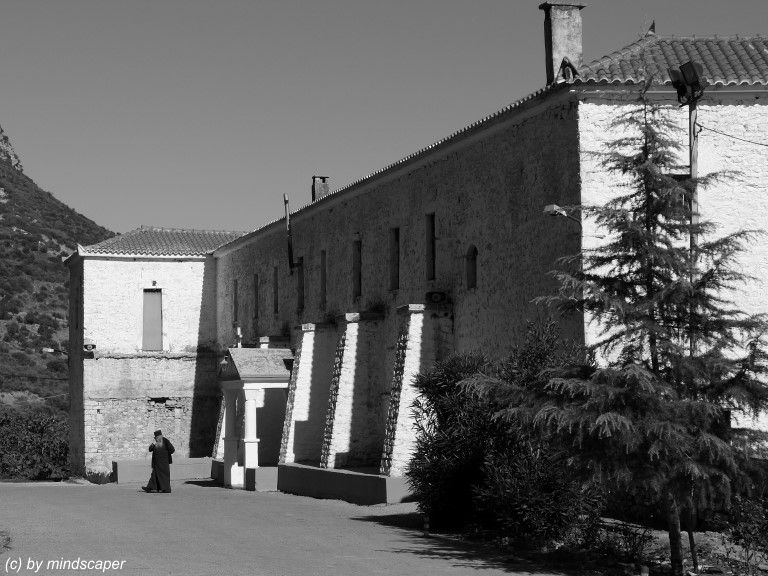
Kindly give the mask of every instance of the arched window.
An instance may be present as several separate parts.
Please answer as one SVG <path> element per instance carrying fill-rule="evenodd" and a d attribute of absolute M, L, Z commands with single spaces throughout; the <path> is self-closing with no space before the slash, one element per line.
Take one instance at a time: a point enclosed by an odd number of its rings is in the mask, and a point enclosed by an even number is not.
<path fill-rule="evenodd" d="M 477 287 L 477 264 L 478 250 L 474 245 L 470 245 L 466 254 L 466 284 L 468 289 L 473 289 Z"/>

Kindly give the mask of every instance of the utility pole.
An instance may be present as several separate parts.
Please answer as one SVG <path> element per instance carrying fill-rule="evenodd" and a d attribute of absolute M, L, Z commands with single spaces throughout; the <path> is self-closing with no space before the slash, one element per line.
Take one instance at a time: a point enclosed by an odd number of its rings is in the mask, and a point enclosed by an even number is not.
<path fill-rule="evenodd" d="M 692 228 L 690 236 L 690 246 L 692 265 L 695 259 L 695 251 L 697 244 L 697 238 L 693 228 L 699 221 L 697 187 L 696 180 L 698 176 L 698 150 L 697 109 L 697 100 L 693 99 L 688 102 L 689 110 L 689 156 L 690 176 L 692 188 L 691 191 L 691 209 L 690 220 Z"/>
<path fill-rule="evenodd" d="M 689 138 L 690 216 L 689 252 L 690 264 L 689 279 L 692 291 L 695 281 L 695 271 L 697 240 L 695 228 L 699 221 L 698 198 L 697 192 L 698 158 L 697 102 L 703 96 L 705 84 L 702 78 L 703 66 L 697 62 L 688 61 L 680 66 L 679 70 L 669 69 L 669 76 L 677 92 L 678 100 L 682 106 L 688 104 L 689 114 Z M 688 516 L 687 529 L 691 554 L 694 565 L 694 570 L 698 571 L 698 560 L 694 539 L 695 511 L 691 509 Z M 695 304 L 692 297 L 689 312 L 689 355 L 692 359 L 696 352 L 696 335 L 694 326 Z"/>
<path fill-rule="evenodd" d="M 692 287 L 695 281 L 694 270 L 696 258 L 697 238 L 694 227 L 699 223 L 697 185 L 696 181 L 698 174 L 698 144 L 697 115 L 697 102 L 703 96 L 705 84 L 702 78 L 703 67 L 699 62 L 688 61 L 680 66 L 678 70 L 672 69 L 668 70 L 671 82 L 676 90 L 678 99 L 682 106 L 687 105 L 689 110 L 689 164 L 691 185 L 690 192 L 690 232 L 689 236 L 690 268 L 690 275 L 689 280 Z M 693 356 L 695 352 L 695 333 L 691 322 L 689 341 L 690 355 Z M 694 309 L 692 304 L 691 309 L 691 321 L 694 315 Z"/>

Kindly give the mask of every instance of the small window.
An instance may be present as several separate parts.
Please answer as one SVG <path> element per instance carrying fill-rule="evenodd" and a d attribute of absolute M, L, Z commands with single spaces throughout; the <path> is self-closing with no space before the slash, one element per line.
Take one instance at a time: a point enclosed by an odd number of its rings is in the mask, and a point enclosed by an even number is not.
<path fill-rule="evenodd" d="M 142 349 L 147 351 L 162 350 L 162 293 L 160 289 L 145 289 L 143 293 L 143 330 Z"/>
<path fill-rule="evenodd" d="M 360 240 L 353 241 L 353 258 L 352 262 L 353 280 L 353 298 L 359 298 L 362 294 L 362 244 Z"/>
<path fill-rule="evenodd" d="M 273 313 L 278 315 L 279 311 L 279 291 L 278 282 L 279 276 L 278 267 L 275 266 L 273 269 Z"/>
<path fill-rule="evenodd" d="M 253 316 L 256 320 L 259 316 L 259 278 L 258 274 L 253 274 Z"/>
<path fill-rule="evenodd" d="M 299 257 L 296 265 L 297 283 L 297 313 L 301 313 L 304 309 L 305 299 L 304 272 L 304 257 Z"/>
<path fill-rule="evenodd" d="M 326 251 L 322 250 L 320 253 L 320 297 L 319 304 L 321 310 L 325 310 L 327 305 L 327 258 Z"/>
<path fill-rule="evenodd" d="M 238 280 L 234 278 L 233 283 L 233 291 L 232 310 L 233 324 L 237 324 L 239 319 L 239 310 L 238 287 Z"/>
<path fill-rule="evenodd" d="M 435 213 L 431 213 L 426 215 L 425 220 L 425 227 L 426 271 L 426 279 L 430 281 L 435 279 L 436 271 L 435 258 L 436 260 L 436 247 L 435 224 Z"/>
<path fill-rule="evenodd" d="M 477 265 L 478 249 L 472 244 L 468 249 L 466 255 L 466 284 L 468 289 L 473 289 L 477 287 Z"/>
<path fill-rule="evenodd" d="M 400 228 L 391 228 L 389 234 L 389 261 L 390 283 L 390 290 L 395 290 L 399 289 L 400 283 Z"/>

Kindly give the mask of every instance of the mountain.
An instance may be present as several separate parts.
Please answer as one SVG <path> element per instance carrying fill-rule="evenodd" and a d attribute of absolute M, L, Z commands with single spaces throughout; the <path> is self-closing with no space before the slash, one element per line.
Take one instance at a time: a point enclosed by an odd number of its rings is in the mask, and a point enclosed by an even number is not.
<path fill-rule="evenodd" d="M 113 233 L 80 214 L 37 186 L 23 171 L 23 167 L 9 139 L 0 126 L 0 404 L 23 405 L 40 403 L 45 396 L 47 404 L 56 410 L 68 408 L 66 354 L 41 352 L 43 348 L 52 348 L 57 351 L 67 349 L 68 272 L 62 260 L 76 248 L 77 243 L 87 245 L 112 237 Z"/>

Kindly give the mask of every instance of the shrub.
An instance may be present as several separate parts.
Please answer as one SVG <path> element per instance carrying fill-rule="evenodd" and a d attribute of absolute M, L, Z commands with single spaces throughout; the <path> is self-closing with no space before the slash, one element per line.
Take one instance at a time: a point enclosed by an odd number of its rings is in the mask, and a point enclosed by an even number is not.
<path fill-rule="evenodd" d="M 522 379 L 539 378 L 542 371 L 577 350 L 554 337 L 555 325 L 550 323 L 543 327 L 530 325 L 524 344 L 515 350 L 508 360 L 498 366 L 479 354 L 455 356 L 435 365 L 432 371 L 418 376 L 415 382 L 419 395 L 413 407 L 418 432 L 416 449 L 406 474 L 421 512 L 428 516 L 432 526 L 457 530 L 490 531 L 498 536 L 522 545 L 540 547 L 559 542 L 582 542 L 595 538 L 602 501 L 602 494 L 591 485 L 583 485 L 573 479 L 565 460 L 556 449 L 526 434 L 512 423 L 497 417 L 506 399 L 502 389 Z"/>
<path fill-rule="evenodd" d="M 46 365 L 47 370 L 55 374 L 66 374 L 68 369 L 66 361 L 59 359 L 55 359 L 47 362 Z"/>
<path fill-rule="evenodd" d="M 41 321 L 41 313 L 34 311 L 29 311 L 23 316 L 24 323 L 29 324 L 39 324 Z"/>
<path fill-rule="evenodd" d="M 483 468 L 485 475 L 484 482 L 475 490 L 475 500 L 483 525 L 506 537 L 528 545 L 543 546 L 554 543 L 582 547 L 592 545 L 596 538 L 603 494 L 593 485 L 581 485 L 573 480 L 565 459 L 550 448 L 527 441 L 510 441 L 506 450 L 495 450 L 487 456 Z"/>
<path fill-rule="evenodd" d="M 428 516 L 432 525 L 452 529 L 462 529 L 473 521 L 473 492 L 483 479 L 483 463 L 495 433 L 491 431 L 495 425 L 490 417 L 488 406 L 465 393 L 457 383 L 479 372 L 495 370 L 490 362 L 481 355 L 453 356 L 444 362 L 438 362 L 430 372 L 418 376 L 414 383 L 420 394 L 413 407 L 418 428 L 417 447 L 406 473 L 422 513 Z"/>
<path fill-rule="evenodd" d="M 723 542 L 727 557 L 735 559 L 745 565 L 750 576 L 754 574 L 762 555 L 768 555 L 768 497 L 745 498 L 736 495 L 731 513 L 731 525 L 723 535 Z"/>
<path fill-rule="evenodd" d="M 30 366 L 35 364 L 32 358 L 25 353 L 20 351 L 12 352 L 11 356 L 18 366 Z"/>
<path fill-rule="evenodd" d="M 9 337 L 13 338 L 17 336 L 19 332 L 19 324 L 15 321 L 9 321 L 6 326 L 6 332 Z"/>
<path fill-rule="evenodd" d="M 4 407 L 0 412 L 0 478 L 9 479 L 31 479 L 62 478 L 68 476 L 67 464 L 69 427 L 66 415 L 53 415 L 48 410 L 40 408 L 23 412 Z"/>

